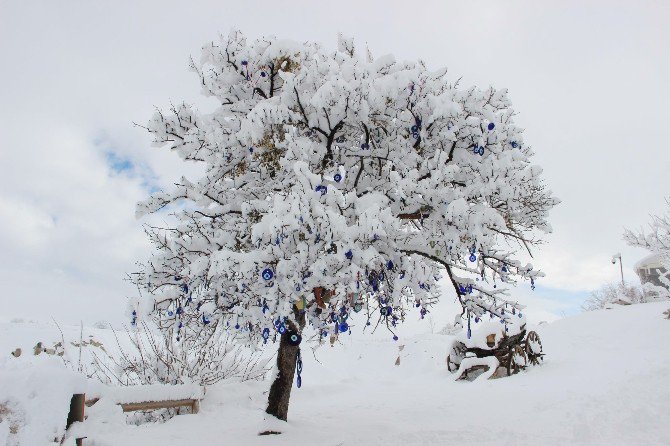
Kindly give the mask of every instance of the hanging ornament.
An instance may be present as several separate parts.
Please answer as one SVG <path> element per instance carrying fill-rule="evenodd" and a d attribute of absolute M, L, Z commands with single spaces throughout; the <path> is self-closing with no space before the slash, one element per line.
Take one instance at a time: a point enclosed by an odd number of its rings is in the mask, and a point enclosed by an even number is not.
<path fill-rule="evenodd" d="M 518 143 L 516 141 L 512 141 L 511 144 L 511 145 L 513 148 L 517 148 L 518 147 Z"/>
<path fill-rule="evenodd" d="M 391 316 L 393 309 L 391 306 L 385 306 L 387 307 L 382 307 L 380 310 L 381 315 L 387 317 Z"/>
<path fill-rule="evenodd" d="M 294 331 L 289 331 L 288 334 L 288 343 L 293 346 L 298 346 L 301 342 L 302 338 L 300 334 Z"/>
<path fill-rule="evenodd" d="M 470 262 L 475 262 L 477 258 L 474 254 L 471 254 L 469 258 Z"/>
<path fill-rule="evenodd" d="M 321 194 L 322 196 L 326 194 L 327 192 L 327 187 L 323 185 L 320 185 L 315 188 L 316 193 L 317 192 L 321 192 Z"/>
<path fill-rule="evenodd" d="M 354 312 L 358 313 L 359 312 L 362 310 L 363 306 L 364 305 L 360 302 L 356 302 L 353 307 Z"/>
<path fill-rule="evenodd" d="M 268 328 L 264 328 L 262 333 L 263 341 L 264 339 L 264 344 L 266 344 L 270 334 L 270 330 Z"/>
<path fill-rule="evenodd" d="M 338 328 L 340 332 L 346 332 L 349 328 L 348 324 L 345 322 L 343 322 L 339 324 Z"/>
<path fill-rule="evenodd" d="M 485 150 L 483 146 L 480 146 L 479 149 L 478 154 L 481 156 L 483 156 Z"/>
<path fill-rule="evenodd" d="M 277 331 L 281 334 L 284 334 L 287 330 L 287 329 L 284 323 L 280 323 L 277 327 Z"/>
<path fill-rule="evenodd" d="M 394 341 L 397 341 L 399 339 L 397 335 L 394 335 L 393 338 Z"/>
<path fill-rule="evenodd" d="M 263 270 L 262 274 L 262 278 L 267 281 L 271 280 L 274 276 L 274 273 L 271 268 L 267 268 Z"/>
<path fill-rule="evenodd" d="M 342 179 L 342 175 L 340 173 L 336 173 L 338 174 L 335 174 L 333 178 L 335 182 L 339 183 Z"/>
<path fill-rule="evenodd" d="M 303 365 L 300 352 L 299 349 L 297 354 L 296 369 L 297 375 L 296 384 L 298 388 L 300 388 L 302 384 L 301 374 L 303 369 Z"/>
<path fill-rule="evenodd" d="M 204 325 L 206 325 L 210 324 L 210 321 L 203 313 L 202 317 L 202 321 Z"/>
<path fill-rule="evenodd" d="M 489 131 L 491 131 L 495 128 L 495 124 L 492 122 L 488 124 L 488 127 L 487 127 Z"/>

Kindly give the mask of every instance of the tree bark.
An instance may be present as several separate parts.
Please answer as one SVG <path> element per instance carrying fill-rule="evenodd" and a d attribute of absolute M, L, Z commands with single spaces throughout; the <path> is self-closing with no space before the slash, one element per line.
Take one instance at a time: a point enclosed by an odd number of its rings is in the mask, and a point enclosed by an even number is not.
<path fill-rule="evenodd" d="M 298 330 L 294 323 L 288 322 L 287 326 L 288 330 L 280 336 L 280 340 L 277 358 L 277 365 L 278 373 L 270 388 L 266 413 L 274 416 L 281 420 L 287 421 L 289 401 L 295 374 L 297 357 L 300 351 L 300 346 L 294 346 L 289 343 L 290 331 L 301 331 L 305 324 L 305 314 L 294 307 L 294 312 L 295 320 L 299 323 L 300 330 Z"/>
<path fill-rule="evenodd" d="M 278 372 L 276 377 L 271 386 L 268 398 L 268 404 L 266 412 L 286 422 L 288 413 L 289 401 L 295 374 L 296 363 L 297 357 L 300 347 L 290 345 L 288 341 L 289 337 L 288 331 L 281 335 L 277 358 L 277 364 Z"/>

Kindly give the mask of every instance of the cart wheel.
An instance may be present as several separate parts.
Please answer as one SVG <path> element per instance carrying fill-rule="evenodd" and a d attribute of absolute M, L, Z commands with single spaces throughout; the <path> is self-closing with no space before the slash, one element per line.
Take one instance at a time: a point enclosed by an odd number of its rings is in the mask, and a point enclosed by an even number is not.
<path fill-rule="evenodd" d="M 451 348 L 450 352 L 446 359 L 448 369 L 450 372 L 454 372 L 459 369 L 461 362 L 465 357 L 467 349 L 464 343 L 458 341 L 454 341 Z"/>
<path fill-rule="evenodd" d="M 539 365 L 539 361 L 542 360 L 543 354 L 542 344 L 538 334 L 534 331 L 530 331 L 527 336 L 525 346 L 525 351 L 529 362 L 534 365 Z"/>
<path fill-rule="evenodd" d="M 520 345 L 516 345 L 510 354 L 510 363 L 509 372 L 515 374 L 521 370 L 526 368 L 528 364 L 528 358 L 526 353 L 524 349 Z"/>

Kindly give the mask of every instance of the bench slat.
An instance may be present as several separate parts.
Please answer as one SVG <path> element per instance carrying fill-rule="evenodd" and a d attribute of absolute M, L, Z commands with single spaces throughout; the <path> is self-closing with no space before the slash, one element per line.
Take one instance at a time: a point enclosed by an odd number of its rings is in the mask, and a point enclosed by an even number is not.
<path fill-rule="evenodd" d="M 190 407 L 193 413 L 197 413 L 199 408 L 198 400 L 194 399 L 183 399 L 179 400 L 152 401 L 137 403 L 124 403 L 120 404 L 124 412 L 138 411 L 143 410 L 151 410 L 169 408 Z"/>

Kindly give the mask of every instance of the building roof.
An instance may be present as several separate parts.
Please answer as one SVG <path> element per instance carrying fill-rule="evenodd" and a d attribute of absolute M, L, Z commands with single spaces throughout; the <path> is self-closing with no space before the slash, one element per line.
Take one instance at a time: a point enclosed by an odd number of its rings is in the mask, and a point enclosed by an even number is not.
<path fill-rule="evenodd" d="M 657 254 L 651 254 L 639 260 L 634 266 L 634 269 L 636 272 L 643 269 L 656 268 L 663 268 L 663 265 L 661 261 L 661 256 Z"/>

